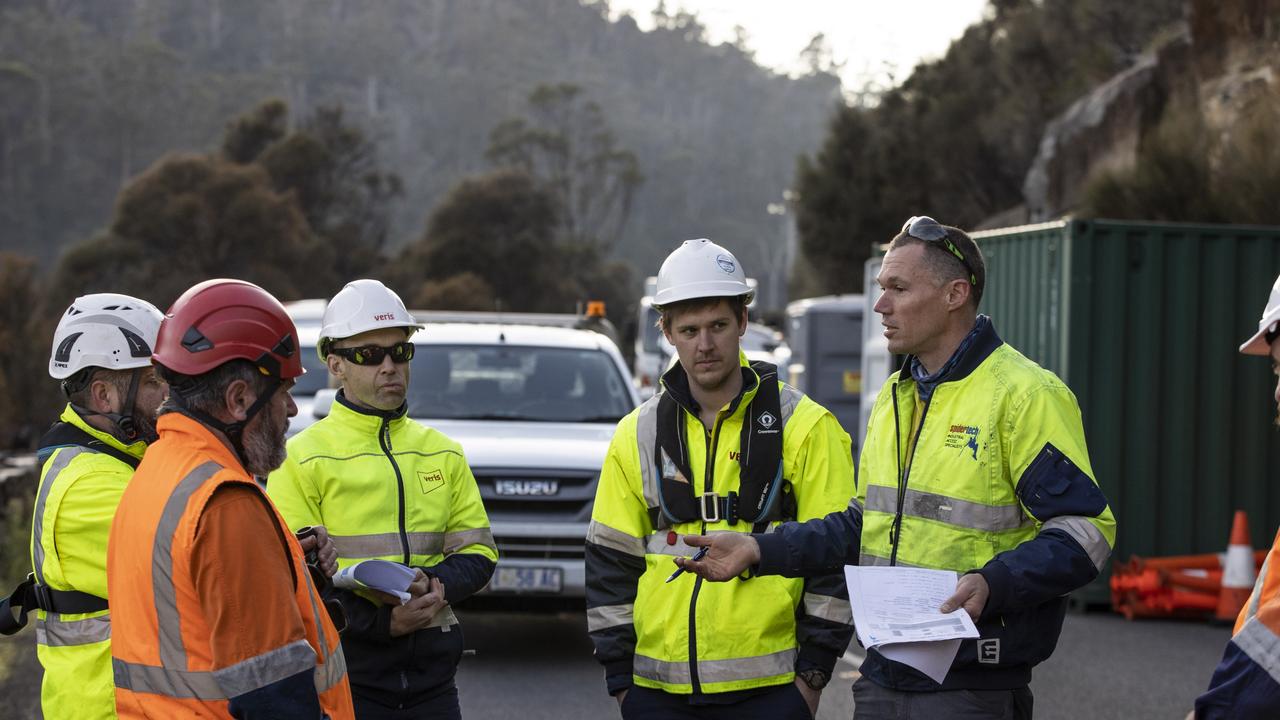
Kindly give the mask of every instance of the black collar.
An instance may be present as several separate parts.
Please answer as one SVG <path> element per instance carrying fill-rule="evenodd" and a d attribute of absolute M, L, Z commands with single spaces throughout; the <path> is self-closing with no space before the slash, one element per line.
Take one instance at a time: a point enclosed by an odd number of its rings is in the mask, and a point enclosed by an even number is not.
<path fill-rule="evenodd" d="M 943 377 L 938 380 L 939 383 L 960 381 L 972 374 L 992 353 L 1004 343 L 995 330 L 993 322 L 987 321 L 979 330 L 973 341 L 964 351 L 950 371 Z M 898 382 L 914 381 L 910 369 L 914 356 L 908 356 L 898 374 Z"/>
<path fill-rule="evenodd" d="M 696 416 L 700 415 L 701 407 L 694 398 L 691 391 L 687 374 L 678 360 L 661 378 L 662 385 L 666 392 L 687 412 Z M 728 405 L 728 413 L 732 416 L 745 396 L 756 389 L 758 382 L 758 375 L 748 366 L 740 365 L 743 381 L 739 392 Z"/>
<path fill-rule="evenodd" d="M 394 410 L 386 411 L 359 406 L 346 398 L 343 390 L 339 388 L 334 399 L 343 406 L 348 409 L 359 414 L 387 421 L 395 420 L 405 416 L 407 412 L 407 401 Z"/>

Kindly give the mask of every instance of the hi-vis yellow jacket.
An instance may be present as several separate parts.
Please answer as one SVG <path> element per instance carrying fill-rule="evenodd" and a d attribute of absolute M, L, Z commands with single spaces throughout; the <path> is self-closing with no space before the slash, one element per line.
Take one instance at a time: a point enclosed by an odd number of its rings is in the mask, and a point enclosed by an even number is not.
<path fill-rule="evenodd" d="M 36 498 L 31 535 L 32 565 L 37 583 L 59 591 L 78 591 L 102 598 L 107 598 L 106 555 L 109 531 L 119 501 L 147 445 L 141 441 L 126 446 L 109 434 L 88 425 L 69 404 L 46 439 L 57 437 L 59 426 L 84 432 L 93 444 L 53 444 L 41 447 L 42 475 Z M 38 610 L 36 627 L 37 653 L 45 672 L 42 684 L 42 709 L 45 717 L 116 718 L 110 644 L 110 611 L 68 614 Z M 120 456 L 134 458 L 134 465 L 127 464 Z"/>
<path fill-rule="evenodd" d="M 586 541 L 588 627 L 611 694 L 635 685 L 686 695 L 731 692 L 792 682 L 796 670 L 819 666 L 829 672 L 852 636 L 851 614 L 842 576 L 838 571 L 806 580 L 777 577 L 755 577 L 723 583 L 707 583 L 687 573 L 666 584 L 675 567 L 673 557 L 693 553 L 679 538 L 685 534 L 752 531 L 752 523 L 702 519 L 666 526 L 660 518 L 657 479 L 662 469 L 653 466 L 660 394 L 621 420 L 604 463 Z M 855 487 L 850 438 L 829 412 L 796 390 L 779 382 L 782 426 L 782 475 L 794 496 L 796 518 L 804 520 L 847 509 Z M 677 402 L 687 444 L 693 494 L 715 493 L 721 498 L 740 487 L 740 434 L 748 407 L 759 389 L 759 375 L 741 358 L 744 385 L 739 397 L 719 412 L 714 428 L 706 429 L 695 412 L 686 374 L 678 363 L 663 378 L 664 391 Z"/>

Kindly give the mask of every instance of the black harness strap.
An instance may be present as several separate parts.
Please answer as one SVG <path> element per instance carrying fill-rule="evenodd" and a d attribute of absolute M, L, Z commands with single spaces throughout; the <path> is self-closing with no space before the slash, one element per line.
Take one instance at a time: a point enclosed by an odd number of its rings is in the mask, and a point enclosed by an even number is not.
<path fill-rule="evenodd" d="M 661 474 L 658 485 L 661 507 L 649 509 L 654 528 L 702 519 L 709 522 L 724 521 L 732 525 L 740 521 L 751 523 L 761 532 L 770 520 L 795 518 L 794 495 L 784 491 L 785 480 L 782 476 L 782 424 L 776 366 L 758 361 L 750 366 L 754 373 L 744 369 L 744 394 L 758 384 L 755 395 L 746 410 L 740 437 L 740 470 L 738 491 L 722 496 L 710 492 L 695 497 L 691 480 L 692 476 L 681 410 L 689 412 L 674 395 L 687 393 L 687 380 L 678 366 L 668 373 L 672 386 L 659 397 L 653 462 Z"/>
<path fill-rule="evenodd" d="M 136 469 L 140 463 L 140 459 L 108 444 L 74 425 L 66 422 L 58 422 L 53 424 L 39 442 L 37 454 L 38 463 L 42 464 L 58 449 L 69 446 L 80 446 L 92 451 L 108 455 Z"/>

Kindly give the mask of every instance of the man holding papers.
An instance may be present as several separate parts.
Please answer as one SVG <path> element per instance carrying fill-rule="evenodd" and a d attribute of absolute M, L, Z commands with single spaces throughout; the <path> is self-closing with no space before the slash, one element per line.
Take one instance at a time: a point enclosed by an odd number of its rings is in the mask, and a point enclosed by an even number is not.
<path fill-rule="evenodd" d="M 420 328 L 396 294 L 376 280 L 357 280 L 347 284 L 325 307 L 318 352 L 341 383 L 331 414 L 289 440 L 287 461 L 268 479 L 268 492 L 293 530 L 306 525 L 325 525 L 338 550 L 339 584 L 350 574 L 347 569 L 363 560 L 379 559 L 418 569 L 408 588 L 409 600 L 368 589 L 335 589 L 350 623 L 343 636 L 357 718 L 453 719 L 461 716 L 454 676 L 463 648 L 462 630 L 449 606 L 486 586 L 498 557 L 478 488 L 458 442 L 406 417 L 409 374 L 414 347 L 409 337 Z"/>
<path fill-rule="evenodd" d="M 975 620 L 980 637 L 964 640 L 942 683 L 871 648 L 854 688 L 856 718 L 1031 718 L 1031 669 L 1051 655 L 1061 628 L 1068 593 L 1094 580 L 1109 556 L 1115 535 L 1115 519 L 1092 474 L 1078 405 L 1072 392 L 1057 378 L 1000 340 L 990 319 L 976 312 L 986 281 L 984 260 L 968 234 L 925 217 L 912 217 L 892 241 L 877 281 L 885 292 L 876 304 L 891 352 L 908 356 L 902 369 L 885 383 L 872 411 L 862 455 L 857 502 L 851 509 L 765 535 L 722 535 L 685 539 L 691 545 L 712 547 L 705 560 L 683 566 L 707 579 L 728 580 L 754 564 L 760 574 L 805 575 L 846 564 L 927 568 L 961 572 L 955 592 L 940 605 L 943 613 L 962 608 Z"/>

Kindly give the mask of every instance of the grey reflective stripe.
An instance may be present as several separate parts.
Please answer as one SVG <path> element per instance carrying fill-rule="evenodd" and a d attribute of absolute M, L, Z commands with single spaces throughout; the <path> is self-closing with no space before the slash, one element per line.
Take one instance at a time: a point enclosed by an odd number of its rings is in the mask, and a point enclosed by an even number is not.
<path fill-rule="evenodd" d="M 1079 543 L 1086 552 L 1097 569 L 1101 571 L 1111 553 L 1111 549 L 1101 531 L 1086 518 L 1081 516 L 1059 516 L 1046 521 L 1042 527 L 1041 532 L 1052 529 L 1063 530 Z"/>
<path fill-rule="evenodd" d="M 635 557 L 645 557 L 645 541 L 592 519 L 588 526 L 586 537 L 586 542 L 615 550 Z"/>
<path fill-rule="evenodd" d="M 340 643 L 325 659 L 324 664 L 316 667 L 315 672 L 315 684 L 318 692 L 323 693 L 337 685 L 345 678 L 347 671 L 344 654 Z"/>
<path fill-rule="evenodd" d="M 327 615 L 327 608 L 324 615 L 321 615 L 317 600 L 319 594 L 316 590 L 309 571 L 301 573 L 305 580 L 307 588 L 307 594 L 315 624 L 320 653 L 323 657 L 328 657 L 330 653 L 328 645 L 328 640 L 324 631 L 325 627 L 323 620 Z M 288 562 L 295 563 L 292 553 Z"/>
<path fill-rule="evenodd" d="M 696 551 L 694 547 L 685 544 L 683 535 L 678 534 L 675 544 L 668 544 L 669 533 L 665 532 L 650 534 L 645 541 L 645 553 L 650 554 L 669 556 L 692 556 Z M 733 533 L 737 531 L 725 530 L 717 530 L 704 533 L 707 537 L 721 534 Z"/>
<path fill-rule="evenodd" d="M 717 660 L 697 660 L 698 675 L 701 684 L 741 681 L 778 676 L 793 672 L 797 653 L 797 649 L 792 648 L 763 656 Z M 635 675 L 667 684 L 686 685 L 692 682 L 689 663 L 664 661 L 637 654 L 633 661 L 633 671 Z"/>
<path fill-rule="evenodd" d="M 314 649 L 306 640 L 301 639 L 252 657 L 212 673 L 226 697 L 231 698 L 259 689 L 297 674 L 311 670 L 316 667 L 317 657 Z"/>
<path fill-rule="evenodd" d="M 159 641 L 159 658 L 162 666 L 169 668 L 186 668 L 187 660 L 181 633 L 181 618 L 177 605 L 177 596 L 174 585 L 172 548 L 177 527 L 185 513 L 191 496 L 211 477 L 223 468 L 220 464 L 209 460 L 197 467 L 179 482 L 167 500 L 161 514 L 153 543 L 152 572 L 153 594 L 157 618 Z"/>
<path fill-rule="evenodd" d="M 1268 574 L 1268 569 L 1271 557 L 1271 553 L 1269 551 L 1258 573 L 1249 603 L 1246 618 L 1252 618 L 1257 614 L 1265 580 Z"/>
<path fill-rule="evenodd" d="M 1026 515 L 1019 504 L 1003 505 L 987 505 L 908 488 L 904 496 L 903 515 L 937 521 L 969 529 L 992 532 L 1011 530 L 1034 524 L 1034 520 Z M 893 514 L 897 512 L 897 488 L 871 484 L 867 489 L 866 510 Z"/>
<path fill-rule="evenodd" d="M 634 604 L 603 606 L 587 609 L 588 632 L 595 632 L 617 626 L 634 624 Z"/>
<path fill-rule="evenodd" d="M 890 566 L 890 558 L 875 555 L 865 552 L 860 552 L 859 566 Z M 924 567 L 904 562 L 900 558 L 895 565 L 901 567 Z"/>
<path fill-rule="evenodd" d="M 834 597 L 806 592 L 803 597 L 804 612 L 807 616 L 820 618 L 833 622 L 852 626 L 851 606 L 850 601 Z"/>
<path fill-rule="evenodd" d="M 32 538 L 33 568 L 37 583 L 41 585 L 46 584 L 43 572 L 45 553 L 43 541 L 43 522 L 46 502 L 54 483 L 59 475 L 76 456 L 93 451 L 81 447 L 76 446 L 56 451 L 53 461 L 45 471 L 40 485 L 33 516 Z"/>
<path fill-rule="evenodd" d="M 45 619 L 36 619 L 36 644 L 52 647 L 65 647 L 91 644 L 109 640 L 111 636 L 110 614 L 71 621 L 62 620 L 58 614 L 52 613 Z"/>
<path fill-rule="evenodd" d="M 784 429 L 787 422 L 804 396 L 800 391 L 784 383 L 780 388 L 780 409 L 781 419 Z"/>
<path fill-rule="evenodd" d="M 496 545 L 490 528 L 486 527 L 453 532 L 446 532 L 443 537 L 443 554 L 449 554 L 454 553 L 465 547 L 472 545 L 481 545 L 496 550 Z"/>
<path fill-rule="evenodd" d="M 1231 640 L 1252 660 L 1271 676 L 1274 681 L 1280 683 L 1280 639 L 1264 624 L 1256 618 L 1250 618 Z"/>
<path fill-rule="evenodd" d="M 115 687 L 132 692 L 157 694 L 180 699 L 219 700 L 228 699 L 211 672 L 202 671 L 169 670 L 162 667 L 130 663 L 113 656 L 112 661 Z"/>
<path fill-rule="evenodd" d="M 660 477 L 660 469 L 656 467 L 654 462 L 657 439 L 657 412 L 660 393 L 641 405 L 637 419 L 637 444 L 644 497 L 647 507 L 652 508 L 660 507 L 659 485 Z"/>
<path fill-rule="evenodd" d="M 330 535 L 341 559 L 360 559 L 393 556 L 402 556 L 404 551 L 399 532 L 373 534 L 340 536 Z M 407 534 L 410 554 L 429 556 L 442 554 L 445 548 L 445 532 L 416 532 Z"/>
<path fill-rule="evenodd" d="M 847 509 L 850 510 L 855 510 L 860 517 L 863 513 L 863 506 L 861 502 L 856 497 L 852 497 L 849 502 Z"/>

